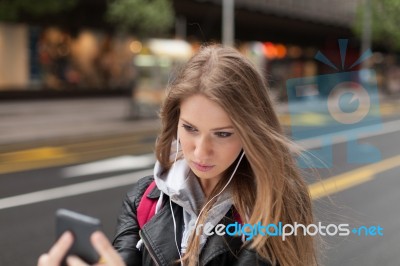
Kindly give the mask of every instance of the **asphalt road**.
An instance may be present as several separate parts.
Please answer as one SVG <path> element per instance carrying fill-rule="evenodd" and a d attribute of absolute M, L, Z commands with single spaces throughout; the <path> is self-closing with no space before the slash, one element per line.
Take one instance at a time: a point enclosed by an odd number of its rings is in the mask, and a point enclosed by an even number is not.
<path fill-rule="evenodd" d="M 330 170 L 333 177 L 344 173 L 346 180 L 355 180 L 353 186 L 341 188 L 338 192 L 330 194 L 329 197 L 324 197 L 314 200 L 315 209 L 317 220 L 329 224 L 337 224 L 344 223 L 350 225 L 350 230 L 354 228 L 379 226 L 383 228 L 383 236 L 366 236 L 364 229 L 359 236 L 351 233 L 348 237 L 331 236 L 323 237 L 320 247 L 323 252 L 325 265 L 329 266 L 340 265 L 346 266 L 377 265 L 400 265 L 400 208 L 400 196 L 399 192 L 400 184 L 400 141 L 400 131 L 364 139 L 379 149 L 382 153 L 382 161 L 354 171 L 357 167 L 346 162 L 346 143 L 334 145 L 335 160 L 334 167 Z M 368 179 L 368 171 L 375 172 Z"/>
<path fill-rule="evenodd" d="M 82 167 L 71 168 L 74 164 L 4 174 L 0 175 L 0 265 L 4 266 L 35 265 L 38 256 L 49 248 L 55 239 L 55 228 L 54 213 L 59 208 L 68 208 L 100 218 L 103 223 L 103 230 L 110 239 L 112 238 L 122 199 L 125 193 L 139 177 L 152 171 L 142 171 L 151 167 L 140 167 L 136 169 L 103 171 L 102 173 L 82 174 Z M 369 143 L 381 150 L 382 160 L 365 165 L 347 163 L 347 144 L 344 140 L 333 144 L 333 168 L 319 170 L 321 179 L 328 182 L 333 178 L 340 178 L 330 193 L 321 195 L 313 201 L 317 220 L 327 224 L 347 223 L 352 228 L 379 226 L 383 228 L 383 236 L 372 236 L 358 235 L 322 237 L 318 247 L 323 253 L 323 265 L 331 266 L 336 265 L 350 266 L 367 265 L 400 265 L 400 203 L 400 194 L 397 190 L 400 186 L 400 159 L 395 158 L 400 154 L 400 130 L 392 130 L 393 132 L 362 138 L 360 142 Z M 72 195 L 69 190 L 84 187 L 77 195 Z M 318 180 L 308 177 L 310 185 Z M 400 117 L 392 117 L 387 120 L 396 121 Z M 13 200 L 16 206 L 7 207 Z M 28 193 L 42 191 L 41 195 Z M 94 169 L 93 165 L 84 169 Z M 19 194 L 20 198 L 10 198 Z M 107 178 L 113 178 L 113 183 Z M 315 130 L 315 126 L 308 129 Z M 66 171 L 67 166 L 70 171 Z"/>

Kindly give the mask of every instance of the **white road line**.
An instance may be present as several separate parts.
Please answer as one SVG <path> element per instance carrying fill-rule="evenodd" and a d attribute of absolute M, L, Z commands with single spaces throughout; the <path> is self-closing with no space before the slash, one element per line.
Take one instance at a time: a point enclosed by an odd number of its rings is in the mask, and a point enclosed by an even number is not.
<path fill-rule="evenodd" d="M 145 154 L 136 156 L 123 156 L 107 159 L 89 163 L 73 166 L 63 168 L 61 173 L 63 178 L 71 178 L 81 176 L 103 173 L 118 171 L 127 170 L 133 170 L 142 169 L 150 167 L 154 165 L 156 161 L 155 157 L 153 153 L 149 154 Z"/>
<path fill-rule="evenodd" d="M 400 131 L 400 119 L 395 121 L 391 121 L 376 125 L 376 124 L 337 132 L 305 139 L 303 139 L 296 141 L 299 145 L 307 149 L 312 149 L 328 145 L 332 145 L 346 142 L 349 140 L 348 137 L 351 136 L 352 138 L 357 137 L 357 140 L 366 138 L 374 136 L 382 135 L 395 132 Z M 330 141 L 323 143 L 323 139 L 330 139 Z"/>
<path fill-rule="evenodd" d="M 127 185 L 132 184 L 136 182 L 142 177 L 153 174 L 153 169 L 147 169 L 140 171 L 96 180 L 84 182 L 76 184 L 70 185 L 49 189 L 34 192 L 10 197 L 6 198 L 0 199 L 0 210 L 15 207 L 36 203 L 51 200 L 63 198 L 73 196 L 104 190 L 110 189 Z"/>

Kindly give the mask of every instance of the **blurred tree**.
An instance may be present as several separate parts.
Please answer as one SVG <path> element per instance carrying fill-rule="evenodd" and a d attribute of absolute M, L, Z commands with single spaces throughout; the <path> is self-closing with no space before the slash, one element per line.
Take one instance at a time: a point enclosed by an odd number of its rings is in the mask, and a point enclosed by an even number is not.
<path fill-rule="evenodd" d="M 398 28 L 400 24 L 400 0 L 371 0 L 371 28 L 372 40 L 378 42 L 387 48 L 391 50 L 400 50 L 400 32 Z M 363 29 L 363 18 L 365 10 L 365 5 L 364 1 L 360 1 L 360 4 L 358 8 L 355 23 L 353 28 L 356 34 L 361 37 Z"/>
<path fill-rule="evenodd" d="M 15 21 L 25 14 L 28 14 L 34 16 L 39 16 L 43 15 L 56 13 L 72 8 L 77 4 L 78 0 L 42 0 L 38 1 L 26 0 L 0 0 L 0 20 L 5 21 Z"/>
<path fill-rule="evenodd" d="M 134 29 L 138 35 L 147 36 L 151 34 L 159 34 L 165 32 L 173 25 L 174 17 L 174 13 L 171 1 L 169 0 L 110 0 L 108 4 L 107 14 L 106 14 L 108 21 L 116 24 L 121 30 Z"/>

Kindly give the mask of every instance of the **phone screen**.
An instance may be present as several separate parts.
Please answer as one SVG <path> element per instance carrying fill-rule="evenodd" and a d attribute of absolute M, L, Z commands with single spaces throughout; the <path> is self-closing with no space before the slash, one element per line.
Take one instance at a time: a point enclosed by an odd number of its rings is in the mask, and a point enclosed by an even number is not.
<path fill-rule="evenodd" d="M 56 233 L 57 239 L 66 231 L 71 231 L 74 237 L 74 242 L 72 246 L 68 252 L 67 256 L 72 254 L 78 256 L 84 261 L 89 264 L 94 264 L 98 262 L 100 258 L 99 254 L 95 250 L 90 241 L 90 237 L 92 233 L 96 231 L 101 229 L 101 223 L 99 219 L 78 213 L 70 210 L 64 209 L 59 209 L 56 213 Z M 65 257 L 63 263 L 65 266 Z"/>

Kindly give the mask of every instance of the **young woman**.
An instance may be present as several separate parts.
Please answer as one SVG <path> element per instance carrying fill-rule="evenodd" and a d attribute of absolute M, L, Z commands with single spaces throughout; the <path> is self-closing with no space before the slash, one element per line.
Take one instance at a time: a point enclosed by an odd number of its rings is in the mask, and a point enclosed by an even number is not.
<path fill-rule="evenodd" d="M 220 225 L 241 224 L 302 224 L 306 226 L 313 222 L 311 201 L 307 186 L 300 174 L 293 157 L 291 143 L 284 135 L 270 100 L 266 83 L 251 62 L 234 49 L 215 46 L 210 46 L 201 49 L 184 67 L 178 76 L 171 83 L 161 110 L 162 130 L 156 144 L 157 161 L 153 176 L 142 178 L 126 196 L 113 245 L 127 265 L 258 265 L 305 266 L 317 264 L 313 238 L 298 231 L 297 235 L 284 238 L 257 233 L 251 238 L 243 236 L 220 235 L 216 233 Z M 153 180 L 156 186 L 145 196 L 157 201 L 155 214 L 140 228 L 137 217 L 137 209 L 144 193 Z"/>
<path fill-rule="evenodd" d="M 156 154 L 158 161 L 155 167 L 154 176 L 140 181 L 128 197 L 121 217 L 114 245 L 128 265 L 150 265 L 150 261 L 155 260 L 161 266 L 181 258 L 184 265 L 251 265 L 261 262 L 284 265 L 312 265 L 316 263 L 313 239 L 309 236 L 300 235 L 289 237 L 284 241 L 280 238 L 257 235 L 250 241 L 237 241 L 239 237 L 197 234 L 190 230 L 190 221 L 196 225 L 227 223 L 235 223 L 234 212 L 239 215 L 243 223 L 256 224 L 290 224 L 299 223 L 307 225 L 313 222 L 311 202 L 307 187 L 299 173 L 291 153 L 289 142 L 284 135 L 268 95 L 268 89 L 262 77 L 248 60 L 234 49 L 213 46 L 204 48 L 185 65 L 182 71 L 169 86 L 167 96 L 161 110 L 162 131 L 156 144 Z M 154 177 L 157 186 L 151 194 L 159 199 L 160 210 L 142 230 L 141 235 L 134 217 L 137 199 Z M 134 248 L 141 237 L 145 243 L 140 251 Z"/>

